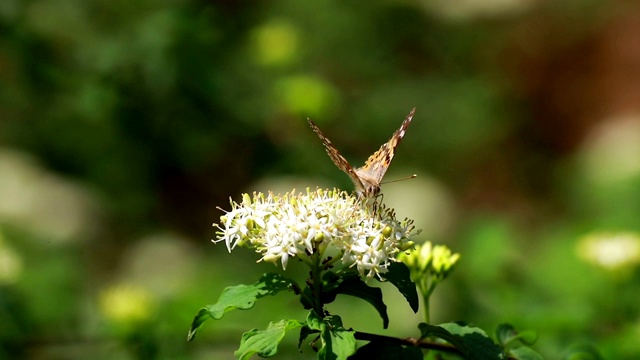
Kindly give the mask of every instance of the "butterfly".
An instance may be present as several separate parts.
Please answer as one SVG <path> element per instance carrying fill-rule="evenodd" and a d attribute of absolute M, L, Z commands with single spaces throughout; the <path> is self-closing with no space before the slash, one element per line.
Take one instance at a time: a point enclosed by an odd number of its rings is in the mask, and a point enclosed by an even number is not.
<path fill-rule="evenodd" d="M 415 112 L 415 106 L 410 112 L 402 123 L 399 129 L 394 132 L 389 140 L 385 143 L 372 155 L 368 158 L 363 166 L 358 168 L 352 167 L 349 163 L 340 153 L 331 142 L 321 131 L 312 120 L 307 119 L 310 126 L 323 143 L 327 153 L 337 167 L 347 174 L 351 179 L 356 187 L 356 191 L 361 197 L 370 198 L 375 198 L 380 192 L 380 184 L 395 154 L 395 150 L 404 136 L 407 129 L 411 122 Z"/>

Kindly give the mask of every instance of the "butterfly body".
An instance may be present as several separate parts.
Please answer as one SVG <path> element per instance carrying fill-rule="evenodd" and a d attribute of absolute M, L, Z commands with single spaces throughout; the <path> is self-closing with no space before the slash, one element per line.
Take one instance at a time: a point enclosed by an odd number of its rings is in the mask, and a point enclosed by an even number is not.
<path fill-rule="evenodd" d="M 352 167 L 349 163 L 340 153 L 331 142 L 310 119 L 308 119 L 309 125 L 322 141 L 326 151 L 329 156 L 338 168 L 345 172 L 352 180 L 356 188 L 356 192 L 361 196 L 367 198 L 372 198 L 376 196 L 380 193 L 380 184 L 395 154 L 395 150 L 398 145 L 404 136 L 407 129 L 411 122 L 416 109 L 413 108 L 402 123 L 399 129 L 394 132 L 389 140 L 385 143 L 372 155 L 368 158 L 363 166 L 358 168 Z"/>

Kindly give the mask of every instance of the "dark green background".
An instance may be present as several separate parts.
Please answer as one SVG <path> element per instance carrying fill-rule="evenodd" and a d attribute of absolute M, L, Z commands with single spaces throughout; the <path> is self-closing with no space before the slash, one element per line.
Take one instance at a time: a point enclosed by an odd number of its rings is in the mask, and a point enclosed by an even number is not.
<path fill-rule="evenodd" d="M 540 332 L 536 349 L 550 359 L 562 358 L 576 345 L 594 345 L 609 359 L 634 359 L 640 357 L 638 258 L 611 270 L 591 263 L 582 253 L 586 236 L 621 231 L 640 241 L 640 93 L 639 8 L 634 2 L 583 0 L 559 1 L 292 1 L 221 1 L 3 0 L 0 5 L 0 269 L 0 358 L 35 359 L 231 358 L 242 332 L 285 317 L 305 318 L 292 295 L 263 300 L 254 310 L 206 324 L 193 344 L 184 342 L 190 322 L 200 307 L 214 301 L 225 286 L 255 281 L 263 271 L 280 271 L 244 249 L 228 254 L 225 246 L 210 243 L 220 211 L 244 192 L 325 186 L 352 189 L 348 177 L 334 167 L 305 121 L 310 116 L 353 164 L 358 166 L 390 136 L 413 106 L 418 109 L 386 180 L 417 174 L 417 179 L 382 186 L 386 200 L 403 216 L 412 217 L 424 232 L 414 240 L 444 243 L 463 255 L 457 270 L 436 293 L 431 316 L 437 322 L 464 320 L 490 331 L 501 321 Z M 353 299 L 339 299 L 331 310 L 342 316 L 346 326 L 386 335 L 415 336 L 419 320 L 393 289 L 386 287 L 392 330 L 383 331 L 373 309 Z M 139 310 L 139 319 L 113 317 L 119 303 Z M 301 279 L 306 270 L 293 262 L 286 274 Z M 282 348 L 296 358 L 294 334 Z M 623 255 L 634 251 L 614 245 Z"/>

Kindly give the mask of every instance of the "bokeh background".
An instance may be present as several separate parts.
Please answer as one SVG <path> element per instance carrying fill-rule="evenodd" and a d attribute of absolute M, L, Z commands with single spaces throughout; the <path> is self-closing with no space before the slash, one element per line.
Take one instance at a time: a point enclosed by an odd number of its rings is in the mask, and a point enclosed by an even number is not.
<path fill-rule="evenodd" d="M 640 23 L 640 5 L 634 1 L 565 0 L 519 0 L 225 1 L 1 0 L 0 5 L 0 359 L 230 359 L 242 332 L 281 318 L 305 318 L 294 297 L 283 294 L 262 301 L 251 311 L 230 313 L 221 321 L 208 321 L 193 343 L 184 341 L 191 321 L 200 307 L 214 302 L 225 286 L 254 282 L 262 272 L 282 270 L 256 261 L 258 256 L 244 249 L 229 254 L 224 245 L 211 243 L 220 211 L 243 192 L 272 190 L 279 192 L 318 186 L 351 189 L 349 178 L 334 167 L 304 119 L 311 117 L 354 165 L 359 165 L 390 136 L 413 106 L 418 110 L 387 176 L 388 181 L 416 173 L 417 179 L 384 185 L 385 201 L 424 231 L 415 240 L 443 243 L 463 255 L 457 270 L 437 291 L 431 311 L 434 322 L 464 320 L 490 331 L 502 321 L 540 333 L 536 349 L 551 360 L 590 346 L 609 359 L 640 359 Z M 331 308 L 351 328 L 388 335 L 413 336 L 419 319 L 392 288 L 383 287 L 391 315 L 391 328 L 384 331 L 372 307 L 356 300 L 340 298 Z M 298 358 L 294 333 L 282 345 L 283 358 Z M 286 274 L 303 280 L 306 270 L 293 263 Z"/>

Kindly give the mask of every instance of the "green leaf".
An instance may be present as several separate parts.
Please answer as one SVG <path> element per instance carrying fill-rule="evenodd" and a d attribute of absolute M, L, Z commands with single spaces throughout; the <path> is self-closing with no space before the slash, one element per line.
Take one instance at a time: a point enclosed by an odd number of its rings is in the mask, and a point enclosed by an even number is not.
<path fill-rule="evenodd" d="M 421 332 L 421 339 L 431 336 L 436 337 L 442 339 L 446 341 L 455 347 L 459 350 L 464 354 L 467 354 L 468 350 L 464 341 L 461 336 L 453 334 L 443 327 L 424 323 L 420 323 L 418 327 Z"/>
<path fill-rule="evenodd" d="M 500 324 L 496 330 L 496 336 L 498 340 L 502 345 L 506 347 L 516 341 L 519 341 L 527 345 L 531 345 L 535 343 L 537 339 L 537 333 L 533 331 L 528 331 L 518 332 L 512 325 L 508 324 Z"/>
<path fill-rule="evenodd" d="M 342 294 L 356 297 L 364 300 L 371 304 L 379 313 L 383 321 L 383 328 L 387 329 L 389 322 L 386 305 L 384 303 L 381 289 L 369 286 L 356 274 L 348 272 L 338 274 L 342 277 L 338 285 L 331 293 L 327 295 L 330 298 L 335 296 L 334 294 Z"/>
<path fill-rule="evenodd" d="M 500 360 L 504 359 L 504 353 L 502 349 L 492 341 L 482 329 L 475 327 L 471 327 L 463 324 L 453 323 L 447 323 L 436 326 L 444 329 L 456 339 L 453 343 L 450 338 L 445 338 L 437 334 L 433 334 L 445 340 L 463 352 L 465 359 L 472 360 Z"/>
<path fill-rule="evenodd" d="M 260 298 L 269 295 L 276 295 L 279 291 L 287 290 L 296 285 L 294 281 L 286 278 L 278 274 L 269 273 L 262 276 L 258 282 L 250 285 L 238 285 L 225 288 L 219 298 L 217 303 L 207 306 L 199 311 L 192 323 L 186 340 L 190 341 L 194 339 L 197 331 L 201 327 L 202 323 L 210 318 L 218 320 L 227 312 L 235 309 L 246 310 L 251 308 L 255 305 L 255 301 Z"/>
<path fill-rule="evenodd" d="M 347 358 L 356 352 L 356 340 L 353 331 L 345 329 L 342 325 L 340 317 L 336 316 L 330 316 L 323 319 L 324 325 L 321 332 L 321 337 L 323 345 L 318 354 L 318 359 L 325 360 L 342 360 Z"/>
<path fill-rule="evenodd" d="M 276 323 L 271 322 L 266 330 L 261 330 L 253 329 L 243 334 L 239 349 L 234 353 L 237 359 L 247 359 L 256 354 L 262 357 L 269 357 L 274 356 L 277 352 L 277 347 L 279 343 L 283 338 L 286 332 L 290 330 L 302 327 L 304 325 L 296 320 L 282 320 Z"/>
<path fill-rule="evenodd" d="M 198 314 L 197 314 L 192 322 L 187 338 L 187 341 L 192 341 L 195 337 L 195 335 L 202 324 L 203 323 L 211 317 L 208 312 L 206 308 L 204 308 L 199 310 Z"/>
<path fill-rule="evenodd" d="M 318 317 L 314 311 L 311 311 L 308 315 L 305 324 L 301 329 L 299 338 L 298 347 L 300 349 L 304 340 L 310 335 L 315 334 L 319 334 L 323 330 L 325 325 L 322 319 Z M 317 340 L 317 338 L 312 341 L 315 343 Z M 315 349 L 315 345 L 314 343 L 314 347 Z"/>
<path fill-rule="evenodd" d="M 301 349 L 303 343 L 307 337 L 314 334 L 317 334 L 321 331 L 312 329 L 309 326 L 305 325 L 301 328 L 300 332 L 298 344 L 298 349 Z"/>
<path fill-rule="evenodd" d="M 349 360 L 409 360 L 423 360 L 423 353 L 418 347 L 410 346 L 402 346 L 402 345 L 385 341 L 377 341 L 375 342 L 371 342 L 359 348 L 353 356 L 349 357 Z"/>
<path fill-rule="evenodd" d="M 311 311 L 308 315 L 306 321 L 306 326 L 307 326 L 312 330 L 319 332 L 323 330 L 325 325 L 324 321 L 325 320 L 321 318 L 313 311 Z"/>
<path fill-rule="evenodd" d="M 526 346 L 520 346 L 509 351 L 510 358 L 513 358 L 519 360 L 541 360 L 545 359 L 539 354 L 532 349 Z"/>
<path fill-rule="evenodd" d="M 518 333 L 512 325 L 504 323 L 506 324 L 499 324 L 496 330 L 496 337 L 499 343 L 505 346 L 512 341 L 517 338 Z"/>
<path fill-rule="evenodd" d="M 417 313 L 419 306 L 419 298 L 415 283 L 411 281 L 410 275 L 410 271 L 406 264 L 399 262 L 393 262 L 389 267 L 388 272 L 382 275 L 387 280 L 397 288 L 401 294 L 405 297 L 414 313 Z"/>

